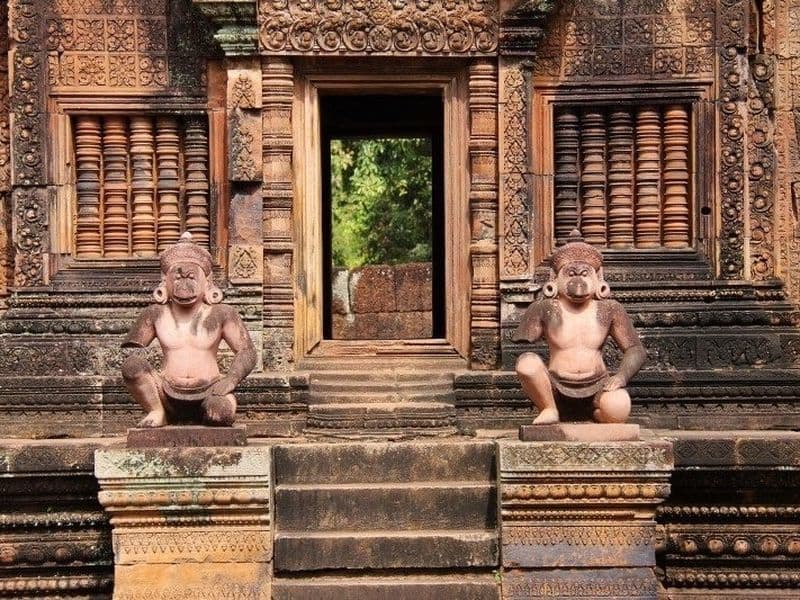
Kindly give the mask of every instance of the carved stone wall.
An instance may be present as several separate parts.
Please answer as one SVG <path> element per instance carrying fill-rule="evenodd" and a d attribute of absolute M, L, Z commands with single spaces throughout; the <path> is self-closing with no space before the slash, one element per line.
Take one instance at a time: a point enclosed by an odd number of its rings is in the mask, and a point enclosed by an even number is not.
<path fill-rule="evenodd" d="M 800 75 L 800 2 L 796 0 L 779 0 L 763 4 L 762 60 L 766 62 L 764 73 L 770 94 L 767 98 L 768 102 L 755 103 L 763 115 L 762 103 L 766 106 L 767 114 L 773 118 L 771 132 L 774 138 L 776 152 L 774 170 L 771 174 L 775 193 L 774 215 L 775 221 L 771 232 L 776 241 L 775 272 L 783 280 L 793 301 L 800 302 L 800 215 L 798 211 L 800 204 Z"/>
<path fill-rule="evenodd" d="M 8 295 L 13 276 L 13 260 L 11 250 L 11 226 L 10 203 L 11 181 L 10 142 L 9 66 L 8 62 L 9 40 L 9 30 L 8 25 L 9 8 L 7 0 L 0 3 L 0 22 L 5 24 L 0 30 L 0 300 Z"/>

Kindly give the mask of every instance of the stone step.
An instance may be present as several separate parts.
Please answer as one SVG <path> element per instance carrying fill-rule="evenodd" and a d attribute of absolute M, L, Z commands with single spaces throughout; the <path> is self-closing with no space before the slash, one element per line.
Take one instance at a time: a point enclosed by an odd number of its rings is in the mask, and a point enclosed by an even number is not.
<path fill-rule="evenodd" d="M 286 444 L 275 446 L 274 457 L 277 486 L 292 484 L 401 483 L 447 480 L 489 483 L 495 480 L 495 444 L 490 441 L 419 441 L 399 443 L 382 442 Z"/>
<path fill-rule="evenodd" d="M 452 404 L 454 400 L 452 389 L 432 389 L 415 391 L 400 390 L 396 389 L 352 390 L 339 389 L 329 390 L 312 389 L 308 403 L 313 405 L 320 404 L 370 404 L 412 402 L 436 402 L 448 404 Z"/>
<path fill-rule="evenodd" d="M 347 431 L 357 433 L 370 432 L 374 433 L 421 432 L 428 430 L 436 430 L 442 433 L 455 433 L 456 415 L 455 407 L 451 404 L 440 402 L 382 402 L 364 403 L 353 402 L 349 403 L 325 404 L 309 405 L 307 431 L 311 433 L 330 431 Z"/>
<path fill-rule="evenodd" d="M 447 344 L 442 344 L 439 348 L 427 342 L 421 344 L 407 343 L 403 344 L 405 351 L 398 353 L 389 352 L 380 354 L 380 348 L 373 348 L 365 351 L 364 355 L 358 356 L 322 357 L 312 357 L 304 358 L 300 366 L 301 371 L 314 372 L 322 371 L 359 372 L 374 373 L 378 371 L 422 371 L 426 372 L 445 371 L 464 371 L 467 367 L 467 361 Z M 419 353 L 415 355 L 415 347 L 419 347 Z M 354 350 L 359 349 L 354 346 Z"/>
<path fill-rule="evenodd" d="M 310 385 L 323 389 L 327 387 L 345 387 L 349 388 L 372 387 L 381 389 L 387 386 L 392 387 L 406 387 L 440 385 L 452 387 L 454 376 L 452 372 L 413 370 L 385 371 L 387 370 L 361 371 L 327 371 L 311 373 L 309 377 Z"/>
<path fill-rule="evenodd" d="M 273 582 L 272 592 L 274 600 L 499 600 L 499 587 L 493 576 L 488 573 L 484 575 L 446 575 L 438 576 L 414 574 L 406 576 L 384 577 L 339 577 L 331 576 L 296 579 L 286 579 L 278 578 Z"/>
<path fill-rule="evenodd" d="M 444 530 L 467 529 L 493 529 L 496 522 L 496 487 L 491 483 L 441 481 L 399 485 L 395 483 L 376 484 L 278 485 L 275 492 L 275 518 L 278 531 L 328 532 L 337 530 L 360 531 L 380 529 L 406 531 L 430 529 Z"/>
<path fill-rule="evenodd" d="M 275 569 L 279 571 L 312 571 L 336 569 L 363 570 L 409 568 L 468 568 L 497 566 L 499 559 L 498 540 L 495 531 L 429 531 L 424 532 L 390 531 L 309 533 L 305 532 L 280 532 L 276 534 L 274 550 Z"/>

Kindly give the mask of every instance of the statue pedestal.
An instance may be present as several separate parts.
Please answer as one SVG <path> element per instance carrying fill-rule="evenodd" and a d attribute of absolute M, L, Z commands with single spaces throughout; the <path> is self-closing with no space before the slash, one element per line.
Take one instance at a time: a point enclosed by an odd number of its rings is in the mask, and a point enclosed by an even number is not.
<path fill-rule="evenodd" d="M 269 489 L 270 457 L 269 447 L 197 447 L 193 448 L 151 448 L 98 450 L 95 454 L 95 473 L 100 485 L 99 500 L 110 516 L 114 551 L 114 600 L 201 598 L 209 600 L 235 598 L 267 600 L 271 597 L 272 539 L 270 529 Z"/>
<path fill-rule="evenodd" d="M 655 509 L 669 494 L 669 479 L 673 464 L 671 443 L 659 441 L 581 442 L 557 441 L 533 442 L 500 441 L 498 451 L 501 503 L 501 532 L 504 600 L 518 600 L 536 598 L 603 598 L 653 600 L 657 598 L 658 584 L 653 568 L 655 564 Z"/>
<path fill-rule="evenodd" d="M 519 440 L 524 441 L 570 441 L 593 442 L 622 441 L 640 441 L 640 425 L 627 423 L 613 424 L 583 423 L 558 423 L 545 425 L 522 425 L 519 429 Z"/>
<path fill-rule="evenodd" d="M 154 428 L 132 428 L 127 431 L 127 448 L 169 448 L 239 446 L 246 446 L 247 442 L 246 426 L 218 427 L 187 425 L 179 425 Z"/>

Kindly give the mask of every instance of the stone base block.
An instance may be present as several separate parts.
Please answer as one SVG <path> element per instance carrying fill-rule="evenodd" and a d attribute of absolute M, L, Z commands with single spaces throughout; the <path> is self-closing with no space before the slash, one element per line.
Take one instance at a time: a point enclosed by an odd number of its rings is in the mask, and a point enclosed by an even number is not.
<path fill-rule="evenodd" d="M 640 441 L 640 425 L 627 423 L 613 424 L 585 423 L 558 423 L 546 425 L 522 425 L 519 429 L 519 440 L 524 441 L 577 441 L 594 442 L 617 441 Z"/>
<path fill-rule="evenodd" d="M 127 448 L 162 448 L 243 446 L 247 444 L 246 426 L 216 427 L 184 425 L 155 428 L 130 428 L 127 433 Z"/>
<path fill-rule="evenodd" d="M 498 455 L 501 493 L 501 514 L 502 566 L 511 570 L 504 575 L 503 600 L 538 598 L 627 598 L 657 600 L 658 585 L 655 573 L 655 509 L 669 494 L 669 479 L 673 463 L 670 443 L 662 440 L 647 441 L 582 441 L 500 442 Z"/>
<path fill-rule="evenodd" d="M 99 449 L 95 454 L 95 473 L 100 485 L 99 500 L 111 518 L 114 555 L 114 600 L 143 600 L 153 598 L 168 600 L 226 600 L 230 598 L 266 600 L 271 597 L 272 540 L 270 526 L 270 449 L 266 447 L 217 447 L 165 448 Z M 228 429 L 229 440 L 244 432 Z"/>
<path fill-rule="evenodd" d="M 552 600 L 602 599 L 607 600 L 654 600 L 659 592 L 657 582 L 650 569 L 642 568 L 618 568 L 616 569 L 591 569 L 587 570 L 573 569 L 559 569 L 528 571 L 508 571 L 503 574 L 502 593 L 503 600 L 529 600 L 537 598 L 545 598 Z"/>
<path fill-rule="evenodd" d="M 271 579 L 263 565 L 256 563 L 198 563 L 173 564 L 166 563 L 129 565 L 115 570 L 114 593 L 113 600 L 149 600 L 153 598 L 173 600 L 218 600 L 226 600 L 232 598 L 251 600 L 268 600 L 272 599 Z"/>

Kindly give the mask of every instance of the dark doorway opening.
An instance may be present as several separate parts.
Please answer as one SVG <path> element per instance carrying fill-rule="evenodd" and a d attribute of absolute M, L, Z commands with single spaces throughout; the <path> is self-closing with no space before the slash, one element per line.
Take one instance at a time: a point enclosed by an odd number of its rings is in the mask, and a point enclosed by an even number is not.
<path fill-rule="evenodd" d="M 443 100 L 440 94 L 390 95 L 329 95 L 320 96 L 321 157 L 323 206 L 322 211 L 324 278 L 324 338 L 335 340 L 375 340 L 441 338 L 445 337 L 445 255 L 443 126 L 444 122 Z"/>

